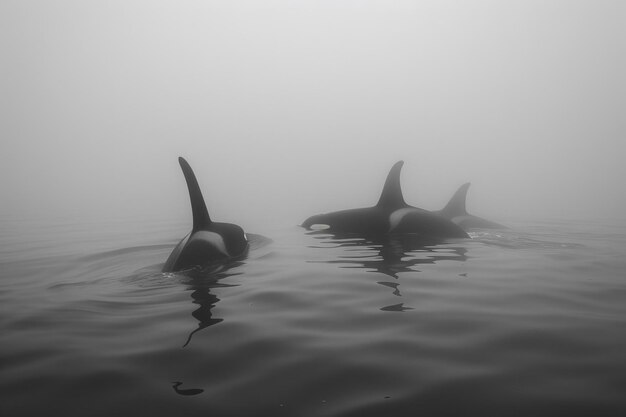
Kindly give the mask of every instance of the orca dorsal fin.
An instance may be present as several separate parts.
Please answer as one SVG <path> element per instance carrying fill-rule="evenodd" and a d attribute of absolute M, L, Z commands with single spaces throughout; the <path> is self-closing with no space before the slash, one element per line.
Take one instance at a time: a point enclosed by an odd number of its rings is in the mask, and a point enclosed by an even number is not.
<path fill-rule="evenodd" d="M 206 229 L 212 223 L 198 183 L 194 173 L 191 167 L 184 158 L 179 157 L 179 163 L 183 172 L 188 188 L 192 210 L 193 222 L 192 232 Z"/>
<path fill-rule="evenodd" d="M 466 196 L 471 183 L 468 182 L 459 187 L 447 204 L 441 211 L 442 212 L 449 216 L 458 216 L 467 214 L 466 207 Z"/>
<path fill-rule="evenodd" d="M 403 165 L 403 161 L 398 161 L 392 167 L 387 177 L 379 200 L 377 204 L 378 207 L 397 208 L 408 206 L 407 205 L 404 200 L 400 184 L 400 173 Z"/>

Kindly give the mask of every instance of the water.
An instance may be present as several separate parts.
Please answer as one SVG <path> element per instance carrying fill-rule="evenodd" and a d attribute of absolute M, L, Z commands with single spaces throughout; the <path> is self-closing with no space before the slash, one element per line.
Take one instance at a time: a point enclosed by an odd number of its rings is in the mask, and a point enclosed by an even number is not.
<path fill-rule="evenodd" d="M 187 232 L 188 224 L 125 220 L 84 223 L 79 221 L 2 221 L 0 239 L 0 413 L 4 416 L 56 415 L 73 416 L 115 415 L 290 416 L 413 416 L 417 415 L 572 416 L 621 416 L 626 415 L 626 222 L 558 221 L 510 222 L 511 230 L 472 233 L 472 238 L 431 245 L 405 238 L 375 242 L 308 233 L 295 226 L 273 227 L 250 235 L 253 248 L 247 260 L 203 273 L 161 274 L 159 269 L 178 240 Z"/>

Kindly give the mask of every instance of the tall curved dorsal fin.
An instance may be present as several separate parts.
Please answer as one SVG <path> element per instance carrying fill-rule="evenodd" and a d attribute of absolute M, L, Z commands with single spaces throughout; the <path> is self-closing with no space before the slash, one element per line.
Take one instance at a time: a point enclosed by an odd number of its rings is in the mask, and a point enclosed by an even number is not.
<path fill-rule="evenodd" d="M 192 169 L 185 159 L 179 156 L 179 163 L 183 172 L 188 188 L 192 210 L 193 222 L 192 232 L 206 229 L 212 223 L 198 183 L 194 173 Z"/>
<path fill-rule="evenodd" d="M 459 188 L 455 193 L 447 204 L 441 211 L 442 212 L 449 216 L 458 216 L 467 214 L 466 207 L 466 196 L 471 183 L 468 182 L 459 187 Z"/>
<path fill-rule="evenodd" d="M 404 201 L 400 184 L 400 173 L 403 165 L 403 161 L 398 161 L 392 167 L 387 177 L 379 200 L 376 206 L 382 207 L 397 208 L 404 207 L 407 205 Z"/>

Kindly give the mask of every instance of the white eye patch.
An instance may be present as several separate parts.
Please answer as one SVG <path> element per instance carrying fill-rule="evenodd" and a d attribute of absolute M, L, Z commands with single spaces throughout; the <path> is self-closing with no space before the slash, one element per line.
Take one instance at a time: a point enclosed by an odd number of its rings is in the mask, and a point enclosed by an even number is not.
<path fill-rule="evenodd" d="M 330 225 L 324 224 L 314 224 L 310 226 L 311 231 L 312 230 L 325 230 L 330 228 Z"/>

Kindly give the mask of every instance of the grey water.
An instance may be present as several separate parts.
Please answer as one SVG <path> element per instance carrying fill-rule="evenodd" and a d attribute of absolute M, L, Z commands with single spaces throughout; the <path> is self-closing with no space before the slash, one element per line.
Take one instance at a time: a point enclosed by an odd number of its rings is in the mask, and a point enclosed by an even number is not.
<path fill-rule="evenodd" d="M 83 222 L 77 219 L 29 221 L 6 218 L 0 222 L 0 414 L 4 416 L 58 415 L 71 416 L 151 415 L 256 416 L 409 416 L 421 415 L 544 416 L 626 416 L 626 220 L 508 220 L 509 230 L 471 232 L 471 237 L 436 244 L 399 236 L 380 241 L 308 232 L 291 224 L 248 230 L 252 249 L 246 259 L 227 265 L 182 273 L 160 273 L 161 266 L 178 240 L 188 231 L 188 223 L 127 219 Z"/>

